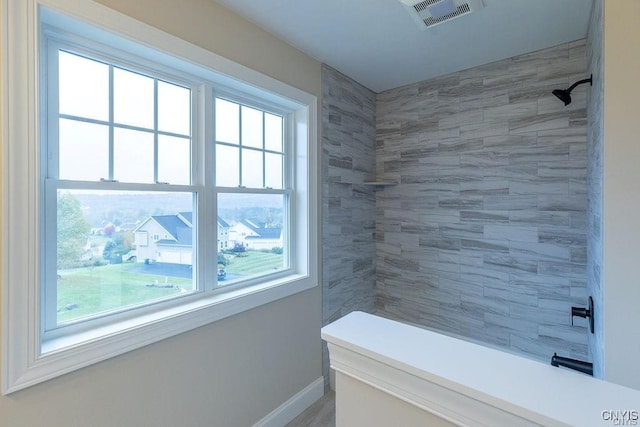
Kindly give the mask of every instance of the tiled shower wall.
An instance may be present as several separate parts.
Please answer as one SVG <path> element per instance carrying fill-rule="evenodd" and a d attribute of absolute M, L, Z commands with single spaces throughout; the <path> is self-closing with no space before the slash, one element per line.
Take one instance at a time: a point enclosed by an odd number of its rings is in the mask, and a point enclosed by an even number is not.
<path fill-rule="evenodd" d="M 587 53 L 589 72 L 593 74 L 593 86 L 589 92 L 588 103 L 588 200 L 588 219 L 587 284 L 589 293 L 594 298 L 595 326 L 595 331 L 593 335 L 589 334 L 589 347 L 594 367 L 594 376 L 600 379 L 603 375 L 604 347 L 602 316 L 603 296 L 601 274 L 603 254 L 602 225 L 603 196 L 602 192 L 603 176 L 603 146 L 604 142 L 603 125 L 604 114 L 603 109 L 604 98 L 603 89 L 603 65 L 602 61 L 603 39 L 603 7 L 602 0 L 595 0 L 589 25 Z"/>
<path fill-rule="evenodd" d="M 587 226 L 586 85 L 573 90 L 573 103 L 567 107 L 550 93 L 553 89 L 564 88 L 587 75 L 585 39 L 385 92 L 377 95 L 377 124 L 376 171 L 379 178 L 398 181 L 398 185 L 379 190 L 376 201 L 376 308 L 379 314 L 477 340 L 547 361 L 557 351 L 559 355 L 588 359 L 586 322 L 579 318 L 571 325 L 570 306 L 585 306 L 587 297 L 586 252 Z"/>
<path fill-rule="evenodd" d="M 325 65 L 323 71 L 322 128 L 322 149 L 323 207 L 322 211 L 323 245 L 323 326 L 355 310 L 374 312 L 375 278 L 375 196 L 373 188 L 362 184 L 375 174 L 375 94 L 363 86 Z M 323 344 L 323 372 L 328 382 L 329 362 L 326 344 Z"/>

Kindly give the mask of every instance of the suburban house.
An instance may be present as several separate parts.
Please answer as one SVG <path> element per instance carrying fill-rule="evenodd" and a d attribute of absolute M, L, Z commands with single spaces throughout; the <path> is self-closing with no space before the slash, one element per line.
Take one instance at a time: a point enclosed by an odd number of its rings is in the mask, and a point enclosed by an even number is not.
<path fill-rule="evenodd" d="M 149 217 L 134 229 L 136 254 L 137 262 L 153 262 L 192 265 L 193 261 L 193 245 L 192 212 L 180 212 L 173 215 L 158 215 Z M 217 217 L 217 237 L 219 244 L 219 249 L 223 250 L 229 246 L 229 226 L 222 218 Z"/>
<path fill-rule="evenodd" d="M 482 358 L 470 362 L 475 378 L 487 385 L 475 395 L 507 390 L 494 404 L 508 401 L 510 389 L 530 388 L 517 423 L 479 423 L 470 404 L 465 425 L 637 425 L 640 400 L 600 407 L 601 396 L 587 393 L 591 383 L 640 391 L 640 287 L 638 283 L 640 116 L 640 0 L 468 0 L 484 8 L 431 29 L 417 29 L 410 0 L 163 0 L 0 0 L 0 180 L 3 184 L 0 219 L 0 339 L 0 426 L 334 426 L 293 421 L 316 402 L 332 402 L 332 387 L 349 385 L 368 397 L 378 389 L 333 370 L 321 330 L 357 312 L 422 328 L 440 336 L 495 349 L 564 379 L 543 384 L 525 371 L 506 376 L 500 368 L 487 369 Z M 55 287 L 75 284 L 72 274 L 56 275 L 56 192 L 76 191 L 181 193 L 191 196 L 217 216 L 216 194 L 278 195 L 296 212 L 282 230 L 252 221 L 216 220 L 219 245 L 206 247 L 207 259 L 239 242 L 256 250 L 291 245 L 290 268 L 240 285 L 211 281 L 187 294 L 141 285 L 142 290 L 167 293 L 134 311 L 58 323 Z M 137 262 L 192 263 L 195 216 L 190 212 L 151 216 L 134 228 Z M 593 413 L 588 423 L 531 418 L 538 400 L 555 399 L 556 416 L 566 415 L 573 396 L 556 394 L 556 388 L 572 382 Z M 86 83 L 69 79 L 74 96 L 57 102 L 56 62 L 75 47 L 79 52 L 73 60 L 91 62 Z M 141 93 L 151 93 L 149 105 L 157 107 L 164 89 L 188 106 L 184 115 L 171 101 L 137 121 L 127 119 L 145 103 L 135 101 Z M 594 377 L 548 365 L 555 353 L 592 366 Z M 397 353 L 419 348 L 418 363 L 431 360 L 429 348 L 395 340 Z M 455 377 L 462 351 L 434 361 Z M 376 413 L 383 407 L 355 399 L 339 408 L 337 416 L 355 406 Z M 116 94 L 116 76 L 149 83 Z M 383 346 L 387 344 L 373 327 L 359 338 Z M 392 403 L 408 416 L 421 409 L 397 398 Z M 230 182 L 219 189 L 207 188 L 217 170 Z M 99 268 L 146 269 L 144 265 L 87 266 L 88 277 Z M 378 418 L 365 425 L 428 425 Z M 445 14 L 457 0 L 427 0 Z M 465 389 L 451 379 L 441 401 Z M 114 285 L 100 295 L 107 301 L 122 297 Z M 363 357 L 349 368 L 370 368 L 373 358 Z M 65 152 L 79 153 L 80 160 L 57 162 Z M 291 144 L 265 144 L 266 134 Z M 122 117 L 109 107 L 119 95 Z M 415 368 L 403 378 L 410 380 L 427 371 Z M 91 108 L 74 108 L 76 99 L 87 100 Z M 213 110 L 229 113 L 215 123 Z M 176 166 L 188 163 L 188 175 Z"/>
<path fill-rule="evenodd" d="M 224 220 L 218 216 L 217 221 L 217 234 L 218 246 L 219 252 L 229 248 L 230 243 L 230 239 L 229 235 L 230 231 L 230 227 L 228 223 Z"/>
<path fill-rule="evenodd" d="M 283 244 L 282 227 L 267 227 L 265 223 L 257 220 L 250 219 L 246 219 L 240 221 L 229 228 L 229 240 L 232 246 L 236 244 L 242 244 L 246 249 L 265 250 L 270 250 L 274 248 L 282 248 Z"/>

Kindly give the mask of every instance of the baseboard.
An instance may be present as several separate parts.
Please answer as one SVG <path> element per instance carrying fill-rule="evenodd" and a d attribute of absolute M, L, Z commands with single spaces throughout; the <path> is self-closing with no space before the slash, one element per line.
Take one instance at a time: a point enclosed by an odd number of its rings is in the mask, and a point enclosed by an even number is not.
<path fill-rule="evenodd" d="M 302 390 L 297 393 L 277 408 L 255 424 L 254 427 L 283 427 L 324 395 L 324 378 L 320 377 L 314 381 Z"/>

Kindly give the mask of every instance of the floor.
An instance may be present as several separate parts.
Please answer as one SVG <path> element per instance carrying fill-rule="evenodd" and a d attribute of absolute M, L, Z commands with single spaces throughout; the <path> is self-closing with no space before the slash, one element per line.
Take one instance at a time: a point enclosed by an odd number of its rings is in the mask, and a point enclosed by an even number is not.
<path fill-rule="evenodd" d="M 335 427 L 336 423 L 335 416 L 335 392 L 332 391 L 324 396 L 289 423 L 286 427 Z"/>

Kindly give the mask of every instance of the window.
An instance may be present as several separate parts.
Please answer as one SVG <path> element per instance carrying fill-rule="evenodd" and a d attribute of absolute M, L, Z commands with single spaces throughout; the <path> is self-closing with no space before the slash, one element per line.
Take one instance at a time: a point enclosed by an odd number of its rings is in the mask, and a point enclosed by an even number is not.
<path fill-rule="evenodd" d="M 3 74 L 3 87 L 10 88 L 3 111 L 9 148 L 2 180 L 8 184 L 3 203 L 8 209 L 4 227 L 6 263 L 2 300 L 6 322 L 2 322 L 3 334 L 13 345 L 3 347 L 2 393 L 12 392 L 75 369 L 301 291 L 317 285 L 317 205 L 315 141 L 316 98 L 90 2 L 73 3 L 51 0 L 31 11 L 21 0 L 7 0 L 2 6 L 12 13 L 2 37 L 10 46 L 8 63 L 30 68 Z M 38 28 L 38 44 L 23 46 L 33 28 Z M 72 16 L 99 19 L 104 29 L 94 27 Z M 116 28 L 129 28 L 127 38 L 117 35 Z"/>
<path fill-rule="evenodd" d="M 194 86 L 152 76 L 154 71 L 125 68 L 115 60 L 105 58 L 98 52 L 59 42 L 49 36 L 47 46 L 47 101 L 48 120 L 42 150 L 47 153 L 42 213 L 44 224 L 43 334 L 45 338 L 65 326 L 144 305 L 190 294 L 198 289 L 193 273 L 197 227 L 179 216 L 180 212 L 193 212 L 198 200 L 199 190 L 192 182 L 192 129 L 195 125 L 192 112 Z M 135 244 L 135 232 L 140 234 L 155 230 L 153 247 Z M 161 247 L 167 250 L 165 258 L 160 251 L 153 257 L 153 250 Z M 119 224 L 134 224 L 129 229 Z"/>
<path fill-rule="evenodd" d="M 215 103 L 217 205 L 219 214 L 232 227 L 251 230 L 250 237 L 243 231 L 233 242 L 234 248 L 227 252 L 235 265 L 246 264 L 248 268 L 235 269 L 232 263 L 228 268 L 225 283 L 234 283 L 247 278 L 263 276 L 285 270 L 289 267 L 287 231 L 290 212 L 291 188 L 287 174 L 287 148 L 285 128 L 286 118 L 282 115 L 217 96 Z"/>

